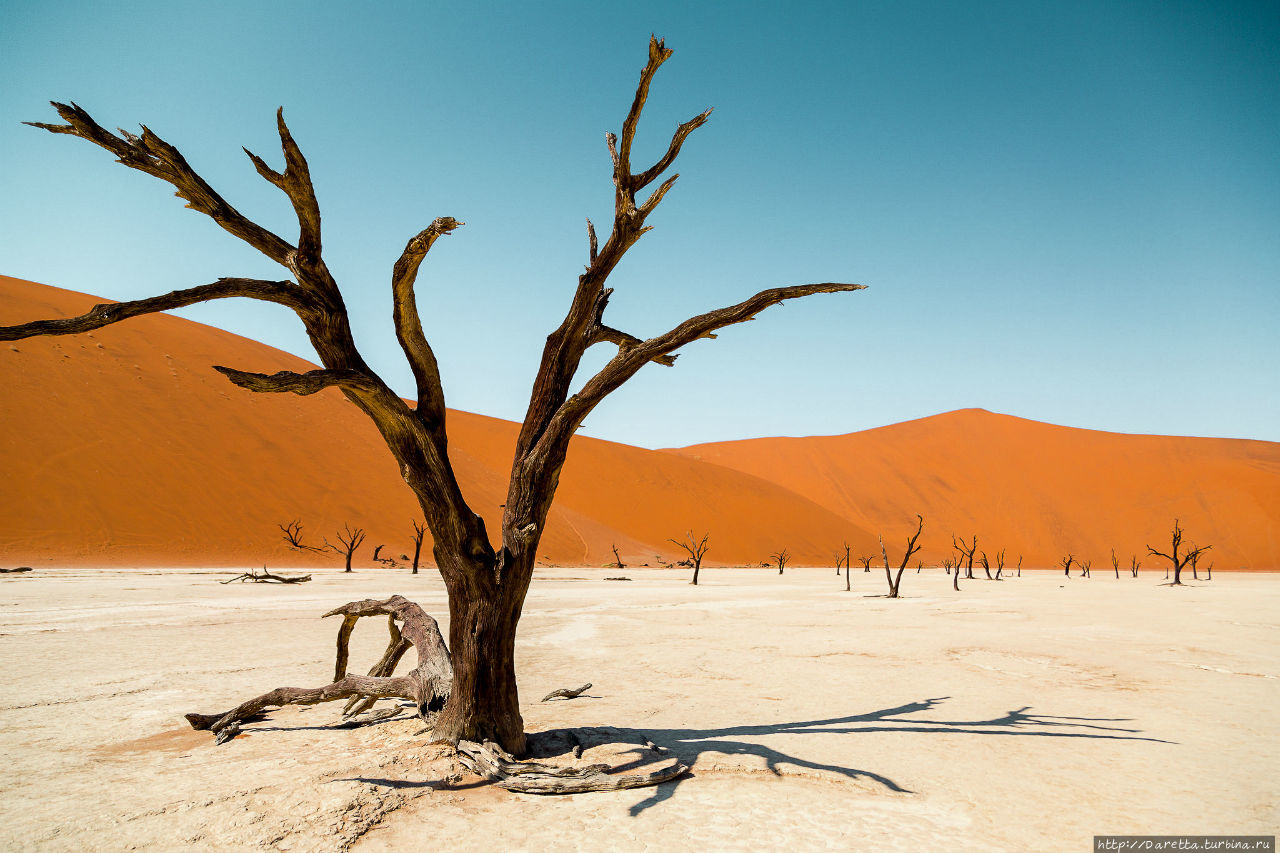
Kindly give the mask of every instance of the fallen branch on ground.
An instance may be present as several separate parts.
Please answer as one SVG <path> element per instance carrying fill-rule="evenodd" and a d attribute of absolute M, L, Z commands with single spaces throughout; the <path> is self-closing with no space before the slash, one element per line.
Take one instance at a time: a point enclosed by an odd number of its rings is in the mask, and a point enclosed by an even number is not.
<path fill-rule="evenodd" d="M 311 575 L 293 576 L 276 575 L 269 572 L 264 565 L 262 573 L 253 570 L 220 582 L 225 585 L 237 581 L 243 582 L 247 581 L 256 582 L 272 582 L 288 584 L 307 582 L 311 580 Z"/>
<path fill-rule="evenodd" d="M 675 778 L 688 771 L 688 767 L 676 758 L 671 764 L 646 774 L 608 774 L 609 764 L 593 764 L 580 768 L 565 767 L 532 761 L 517 761 L 493 742 L 487 741 L 483 744 L 462 740 L 457 746 L 459 759 L 469 768 L 483 777 L 494 780 L 499 787 L 523 793 L 544 794 L 564 794 L 609 791 L 656 785 Z"/>
<path fill-rule="evenodd" d="M 571 699 L 576 698 L 594 685 L 587 683 L 576 689 L 558 689 L 550 693 L 540 701 L 546 702 L 554 698 L 558 698 Z"/>

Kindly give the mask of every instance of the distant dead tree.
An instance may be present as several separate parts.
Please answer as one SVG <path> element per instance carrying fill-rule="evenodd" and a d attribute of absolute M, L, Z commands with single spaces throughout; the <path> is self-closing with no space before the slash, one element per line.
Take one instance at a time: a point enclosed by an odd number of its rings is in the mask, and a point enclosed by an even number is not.
<path fill-rule="evenodd" d="M 993 579 L 990 570 L 990 562 L 985 550 L 981 552 L 980 561 L 986 575 L 986 579 Z"/>
<path fill-rule="evenodd" d="M 963 565 L 966 571 L 965 579 L 973 579 L 973 565 L 975 553 L 977 549 L 977 538 L 974 534 L 972 543 L 966 543 L 962 537 L 958 538 L 953 533 L 953 547 L 960 553 L 961 557 L 957 561 L 957 570 Z"/>
<path fill-rule="evenodd" d="M 922 571 L 923 565 L 922 561 L 918 561 L 916 573 L 918 574 Z"/>
<path fill-rule="evenodd" d="M 838 575 L 843 562 L 844 574 L 846 581 L 846 591 L 851 591 L 851 555 L 849 542 L 843 542 L 844 552 L 843 558 L 838 553 L 836 556 L 836 566 Z"/>
<path fill-rule="evenodd" d="M 790 555 L 788 550 L 784 548 L 780 552 L 770 555 L 772 560 L 775 562 L 778 568 L 778 573 L 783 575 L 786 565 L 790 559 Z"/>
<path fill-rule="evenodd" d="M 1075 560 L 1074 555 L 1069 554 L 1060 560 L 1060 565 L 1064 568 L 1064 572 L 1067 577 L 1070 577 L 1070 568 Z"/>
<path fill-rule="evenodd" d="M 1213 563 L 1211 562 L 1207 567 L 1207 580 L 1212 580 L 1212 573 Z"/>
<path fill-rule="evenodd" d="M 1132 577 L 1137 578 L 1140 564 L 1135 554 L 1131 558 L 1131 565 L 1130 569 Z"/>
<path fill-rule="evenodd" d="M 1119 565 L 1118 558 L 1115 552 L 1115 548 L 1111 548 L 1111 559 L 1116 579 L 1119 579 Z"/>
<path fill-rule="evenodd" d="M 611 549 L 615 557 L 615 563 L 610 567 L 621 569 L 625 568 L 625 564 L 622 561 L 615 543 L 611 543 Z"/>
<path fill-rule="evenodd" d="M 953 590 L 959 591 L 959 582 L 961 575 L 961 567 L 959 561 L 957 561 L 954 567 L 954 571 L 951 573 L 953 585 Z"/>
<path fill-rule="evenodd" d="M 874 556 L 860 556 L 859 560 L 863 567 L 865 572 L 870 572 L 870 564 Z"/>
<path fill-rule="evenodd" d="M 312 551 L 321 551 L 324 549 L 313 546 L 307 545 L 301 541 L 301 536 L 302 526 L 299 518 L 284 524 L 277 525 L 280 530 L 284 533 L 284 538 L 292 548 L 297 550 Z"/>
<path fill-rule="evenodd" d="M 352 528 L 344 523 L 344 529 L 335 534 L 342 547 L 336 546 L 325 539 L 326 546 L 335 552 L 341 554 L 345 554 L 346 565 L 345 572 L 352 572 L 352 558 L 355 551 L 365 539 L 365 532 L 363 528 Z"/>
<path fill-rule="evenodd" d="M 1020 554 L 1018 558 L 1017 567 L 1017 577 L 1020 578 L 1021 572 L 1022 555 Z"/>
<path fill-rule="evenodd" d="M 1191 543 L 1190 567 L 1193 573 L 1193 579 L 1198 581 L 1197 565 L 1198 567 L 1198 559 L 1202 549 L 1196 549 L 1194 543 Z"/>
<path fill-rule="evenodd" d="M 997 569 L 995 577 L 996 580 L 1001 580 L 1002 572 L 1004 567 L 1005 557 L 1005 550 L 1003 549 L 996 554 Z"/>
<path fill-rule="evenodd" d="M 1079 563 L 1082 577 L 1090 577 L 1091 564 L 1091 560 L 1081 560 Z"/>
<path fill-rule="evenodd" d="M 922 530 L 923 522 L 923 516 L 918 514 L 919 521 L 917 531 L 909 538 L 904 556 L 895 577 L 891 572 L 889 561 L 882 536 L 879 537 L 879 541 L 889 588 L 888 598 L 899 598 L 901 577 L 910 559 L 919 549 L 917 542 Z"/>
<path fill-rule="evenodd" d="M 667 540 L 680 547 L 689 553 L 693 573 L 691 584 L 697 586 L 701 561 L 708 548 L 709 532 L 704 534 L 701 540 L 696 540 L 693 531 L 689 530 L 686 535 L 686 541 L 680 541 L 672 539 Z"/>
<path fill-rule="evenodd" d="M 383 547 L 386 547 L 382 544 L 378 544 L 375 548 L 371 559 L 376 562 L 380 560 L 380 552 Z"/>
<path fill-rule="evenodd" d="M 422 545 L 427 528 L 426 524 L 415 519 L 410 520 L 414 531 L 414 551 L 412 563 L 412 574 L 418 574 L 420 556 Z"/>
<path fill-rule="evenodd" d="M 947 575 L 949 576 L 954 565 L 954 561 L 949 558 L 942 560 L 942 566 Z"/>
<path fill-rule="evenodd" d="M 1168 554 L 1156 550 L 1149 545 L 1147 546 L 1150 554 L 1168 560 L 1173 572 L 1172 585 L 1181 585 L 1180 575 L 1182 571 L 1188 564 L 1192 564 L 1204 551 L 1208 550 L 1213 546 L 1194 547 L 1189 550 L 1179 554 L 1179 550 L 1182 544 L 1183 532 L 1178 519 L 1175 520 L 1171 538 L 1172 546 Z"/>

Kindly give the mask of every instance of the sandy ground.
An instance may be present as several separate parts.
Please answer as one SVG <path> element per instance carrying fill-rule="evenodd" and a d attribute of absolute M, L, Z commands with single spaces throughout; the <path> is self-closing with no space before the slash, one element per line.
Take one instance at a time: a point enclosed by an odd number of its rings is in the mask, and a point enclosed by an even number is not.
<path fill-rule="evenodd" d="M 526 728 L 613 727 L 624 738 L 646 735 L 693 766 L 690 775 L 656 788 L 552 798 L 511 794 L 461 774 L 409 717 L 353 730 L 333 729 L 339 705 L 280 710 L 223 747 L 185 725 L 183 712 L 216 712 L 275 686 L 327 684 L 337 623 L 317 616 L 344 601 L 403 592 L 446 623 L 443 584 L 432 574 L 321 571 L 305 586 L 219 585 L 217 571 L 43 571 L 0 578 L 0 759 L 0 848 L 53 850 L 198 849 L 362 850 L 637 849 L 1087 850 L 1094 834 L 1274 834 L 1280 825 L 1280 738 L 1279 576 L 1226 574 L 1179 589 L 1161 587 L 1162 573 L 1066 580 L 1048 572 L 1002 582 L 966 581 L 958 595 L 940 570 L 904 576 L 904 600 L 884 599 L 882 576 L 855 571 L 852 593 L 831 569 L 705 570 L 697 588 L 683 572 L 551 569 L 536 578 L 526 607 L 518 653 Z M 373 663 L 386 641 L 383 627 L 365 623 L 355 636 L 353 670 Z M 544 693 L 590 681 L 595 686 L 579 699 L 541 704 Z"/>

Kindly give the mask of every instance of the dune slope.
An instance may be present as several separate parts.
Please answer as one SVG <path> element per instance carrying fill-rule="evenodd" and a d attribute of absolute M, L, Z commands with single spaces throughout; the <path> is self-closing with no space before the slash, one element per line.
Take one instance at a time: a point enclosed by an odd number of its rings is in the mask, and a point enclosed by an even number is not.
<path fill-rule="evenodd" d="M 412 553 L 410 521 L 421 514 L 374 427 L 334 389 L 308 397 L 256 394 L 236 388 L 210 368 L 214 363 L 263 372 L 313 369 L 306 361 L 229 333 L 169 315 L 149 315 L 80 336 L 30 339 L 0 346 L 0 384 L 5 396 L 0 449 L 0 565 L 334 565 L 337 555 L 289 549 L 276 525 L 299 519 L 305 542 L 320 547 L 347 523 L 369 530 L 356 565 L 368 565 L 373 546 L 384 543 L 383 557 Z M 710 564 L 757 562 L 785 546 L 802 562 L 827 562 L 832 542 L 849 539 L 865 547 L 875 539 L 840 515 L 767 480 L 689 458 L 580 437 L 573 444 L 539 554 L 544 562 L 595 565 L 611 562 L 614 543 L 628 564 L 677 559 L 684 554 L 666 540 L 690 529 L 712 532 Z M 465 495 L 493 533 L 497 529 L 518 425 L 474 414 L 450 411 L 450 453 Z M 0 324 L 81 313 L 103 299 L 0 276 Z M 428 540 L 422 560 L 432 561 Z"/>
<path fill-rule="evenodd" d="M 672 452 L 771 480 L 872 531 L 883 530 L 894 542 L 914 529 L 916 512 L 925 516 L 925 560 L 950 556 L 951 535 L 976 536 L 994 564 L 996 552 L 1004 548 L 1010 565 L 1022 554 L 1025 567 L 1053 566 L 1068 552 L 1092 561 L 1094 572 L 1111 573 L 1111 548 L 1119 555 L 1123 573 L 1135 553 L 1145 566 L 1163 568 L 1164 562 L 1147 555 L 1146 543 L 1167 552 L 1174 518 L 1180 518 L 1186 541 L 1213 545 L 1202 560 L 1220 569 L 1280 569 L 1280 444 L 1264 441 L 1120 434 L 1056 426 L 972 408 L 847 435 L 797 438 L 769 438 L 697 445 Z"/>

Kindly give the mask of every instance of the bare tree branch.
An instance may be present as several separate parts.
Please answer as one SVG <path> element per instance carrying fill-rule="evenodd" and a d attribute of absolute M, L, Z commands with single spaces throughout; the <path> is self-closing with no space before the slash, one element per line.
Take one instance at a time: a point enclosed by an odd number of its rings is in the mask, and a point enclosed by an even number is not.
<path fill-rule="evenodd" d="M 225 375 L 233 384 L 251 391 L 262 393 L 293 393 L 302 396 L 310 395 L 331 387 L 373 392 L 379 387 L 369 376 L 350 370 L 317 370 L 301 373 L 282 371 L 270 375 L 242 371 L 214 364 L 213 369 Z"/>
<path fill-rule="evenodd" d="M 242 297 L 277 303 L 296 310 L 306 303 L 306 295 L 291 281 L 273 281 L 242 278 L 220 278 L 215 282 L 140 300 L 97 304 L 86 314 L 70 318 L 35 321 L 14 326 L 0 327 L 0 341 L 18 340 L 36 336 L 77 334 L 91 331 L 138 316 L 181 308 L 202 302 L 225 298 Z"/>

